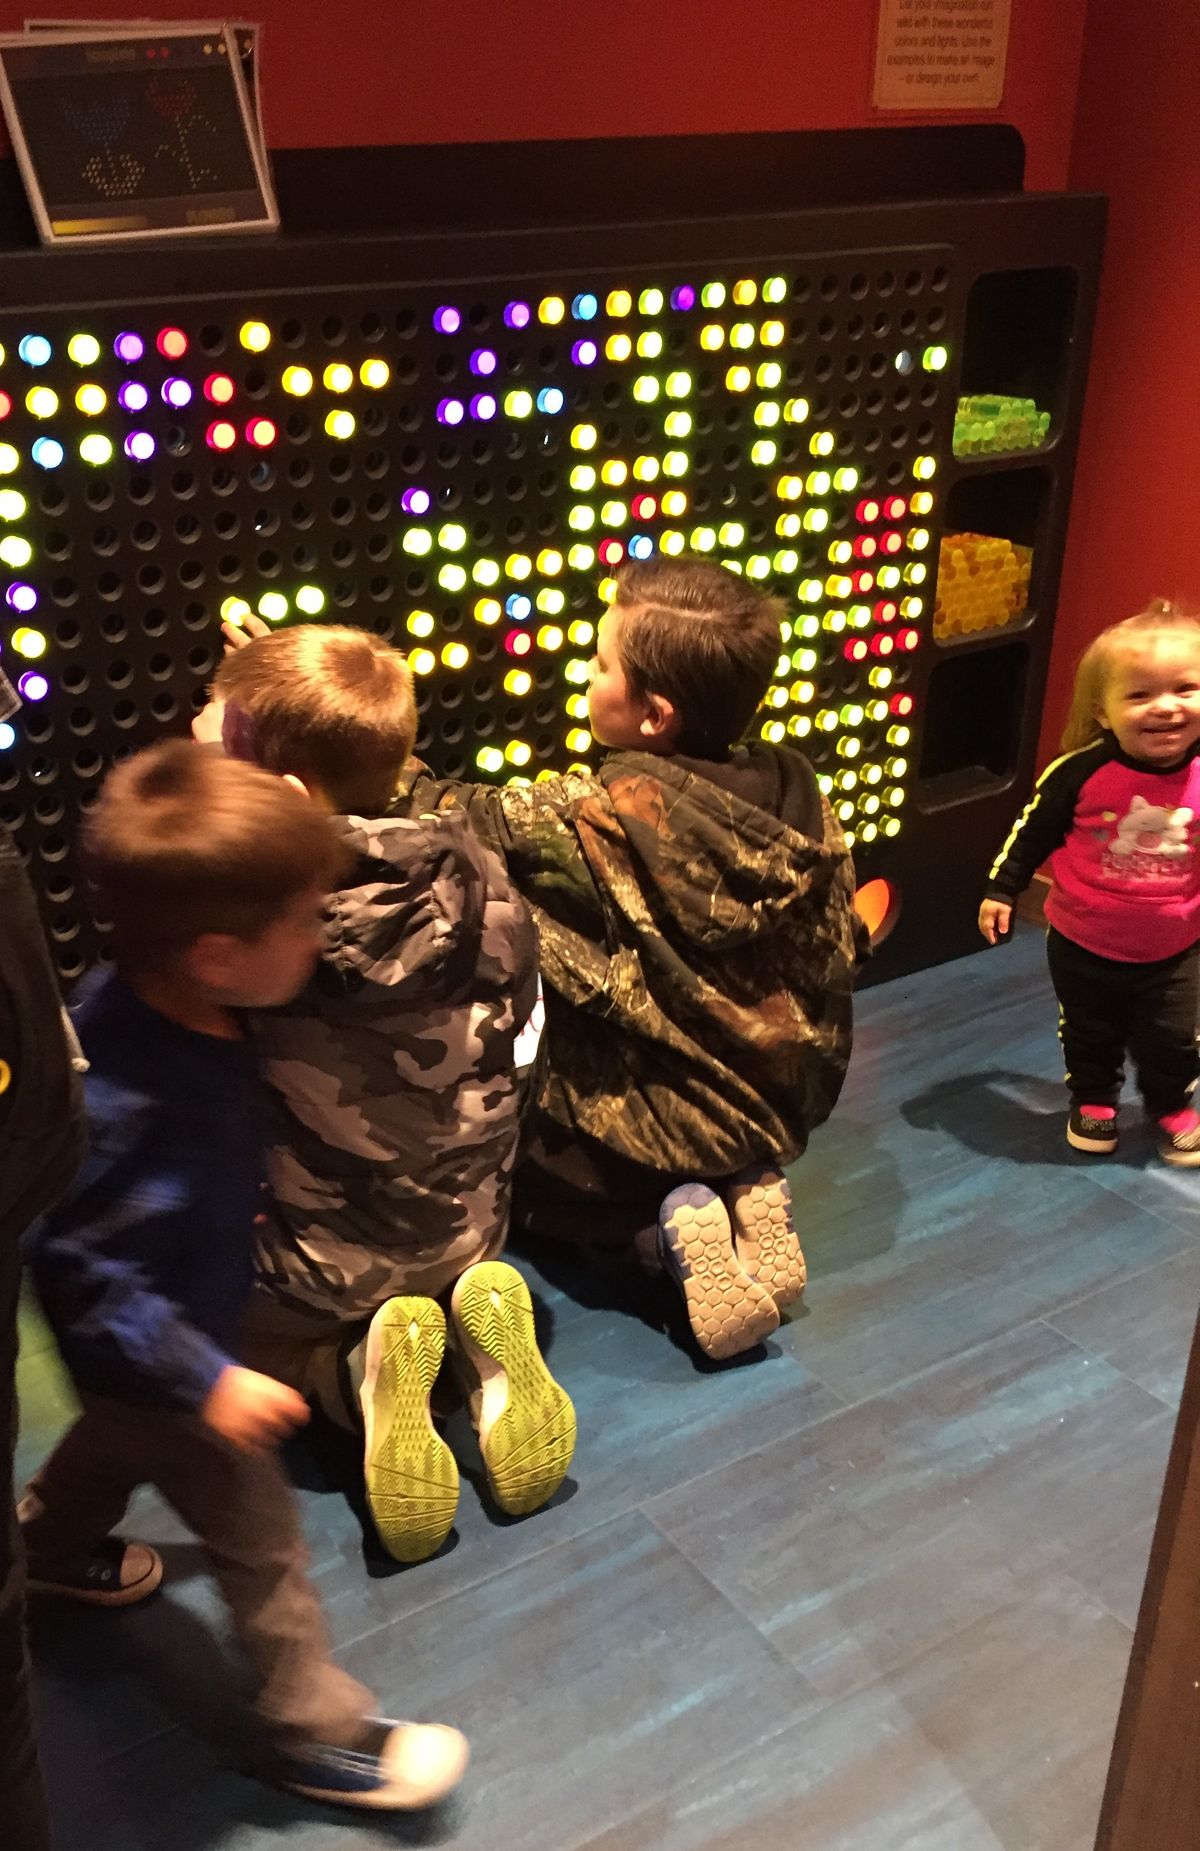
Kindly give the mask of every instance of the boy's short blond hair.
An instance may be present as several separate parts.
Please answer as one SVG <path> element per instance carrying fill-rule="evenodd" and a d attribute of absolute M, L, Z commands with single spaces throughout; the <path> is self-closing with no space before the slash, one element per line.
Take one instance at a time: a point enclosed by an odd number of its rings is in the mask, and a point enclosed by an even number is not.
<path fill-rule="evenodd" d="M 246 725 L 243 738 L 236 723 L 227 730 L 227 742 L 235 752 L 276 773 L 294 775 L 317 786 L 339 813 L 371 817 L 383 813 L 391 803 L 412 750 L 416 732 L 416 708 L 411 676 L 402 653 L 381 639 L 355 628 L 312 624 L 282 630 L 257 639 L 226 655 L 215 679 L 214 691 Z"/>
<path fill-rule="evenodd" d="M 660 557 L 624 563 L 617 571 L 615 605 L 622 617 L 616 647 L 630 692 L 641 699 L 657 693 L 669 700 L 682 721 L 675 752 L 717 759 L 746 732 L 771 683 L 782 647 L 782 606 L 771 594 L 720 564 L 700 557 Z"/>
<path fill-rule="evenodd" d="M 223 757 L 189 741 L 171 740 L 137 754 L 111 771 L 84 828 L 84 857 L 102 913 L 112 922 L 116 957 L 123 968 L 144 969 L 168 965 L 191 944 L 207 934 L 224 934 L 255 941 L 304 893 L 337 885 L 349 859 L 328 818 L 301 793 L 277 776 L 244 762 Z"/>

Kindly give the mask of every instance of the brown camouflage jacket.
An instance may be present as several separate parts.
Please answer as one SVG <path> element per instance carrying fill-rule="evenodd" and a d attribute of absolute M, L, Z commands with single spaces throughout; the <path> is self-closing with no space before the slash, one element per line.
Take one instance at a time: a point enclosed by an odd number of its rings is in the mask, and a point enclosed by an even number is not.
<path fill-rule="evenodd" d="M 850 855 L 806 761 L 792 751 L 755 743 L 742 756 L 785 782 L 806 783 L 811 836 L 676 759 L 626 752 L 611 753 L 597 771 L 501 789 L 440 783 L 420 774 L 411 792 L 424 809 L 463 803 L 479 835 L 501 854 L 537 923 L 546 1017 L 526 1129 L 530 1144 L 543 1153 L 579 1136 L 656 1173 L 726 1176 L 757 1160 L 793 1158 L 837 1100 L 850 1053 L 857 936 Z"/>
<path fill-rule="evenodd" d="M 382 819 L 338 818 L 338 829 L 359 858 L 353 881 L 331 898 L 327 950 L 310 985 L 293 1004 L 257 1017 L 266 1072 L 277 1108 L 278 1133 L 268 1154 L 272 1207 L 256 1255 L 260 1281 L 279 1301 L 351 1320 L 367 1316 L 392 1294 L 436 1295 L 477 1260 L 497 1254 L 506 1237 L 519 1112 L 512 1045 L 535 1000 L 535 941 L 529 914 L 495 856 L 483 849 L 463 816 L 420 816 L 403 799 Z"/>

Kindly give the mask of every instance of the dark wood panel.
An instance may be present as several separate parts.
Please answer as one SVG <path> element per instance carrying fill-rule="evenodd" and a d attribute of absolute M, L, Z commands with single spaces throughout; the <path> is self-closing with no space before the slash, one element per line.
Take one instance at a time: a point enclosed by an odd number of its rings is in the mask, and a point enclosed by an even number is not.
<path fill-rule="evenodd" d="M 1196 1325 L 1118 1726 L 1097 1841 L 1097 1851 L 1193 1851 L 1200 1840 L 1200 1756 L 1197 1752 L 1197 1719 L 1200 1703 L 1200 1327 Z"/>

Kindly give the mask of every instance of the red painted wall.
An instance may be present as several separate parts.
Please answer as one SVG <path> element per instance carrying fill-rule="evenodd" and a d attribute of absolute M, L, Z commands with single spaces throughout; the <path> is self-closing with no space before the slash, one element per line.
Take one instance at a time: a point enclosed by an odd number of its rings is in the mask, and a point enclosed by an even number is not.
<path fill-rule="evenodd" d="M 1070 186 L 1109 193 L 1111 199 L 1109 237 L 1042 741 L 1044 758 L 1052 755 L 1069 699 L 1074 663 L 1085 644 L 1106 624 L 1132 614 L 1154 595 L 1185 596 L 1200 604 L 1200 437 L 1200 225 L 1200 129 L 1195 95 L 1200 84 L 1200 13 L 1195 0 L 1157 0 L 1152 12 L 1139 13 L 1124 0 L 1090 0 Z"/>
<path fill-rule="evenodd" d="M 252 0 L 244 12 L 266 26 L 264 92 L 269 140 L 276 146 L 642 135 L 858 126 L 869 121 L 876 0 L 432 0 Z M 1014 0 L 1004 118 L 1022 130 L 1029 153 L 1029 184 L 1042 189 L 1065 185 L 1086 0 Z M 195 0 L 156 0 L 144 10 L 166 18 L 204 17 Z M 17 30 L 33 8 L 23 0 L 0 0 L 0 30 Z M 85 5 L 80 16 L 128 18 L 140 4 Z"/>

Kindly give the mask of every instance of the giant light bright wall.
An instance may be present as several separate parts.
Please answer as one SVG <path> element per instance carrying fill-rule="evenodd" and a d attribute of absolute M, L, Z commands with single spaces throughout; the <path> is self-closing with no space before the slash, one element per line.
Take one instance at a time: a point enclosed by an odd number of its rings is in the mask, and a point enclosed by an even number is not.
<path fill-rule="evenodd" d="M 948 276 L 943 254 L 908 251 L 663 277 L 567 277 L 459 290 L 334 292 L 188 304 L 185 313 L 54 311 L 16 326 L 0 318 L 0 560 L 5 568 L 0 663 L 23 694 L 23 712 L 0 729 L 0 813 L 28 852 L 65 977 L 78 974 L 100 946 L 80 888 L 73 844 L 79 819 L 113 759 L 189 722 L 217 662 L 221 620 L 350 621 L 390 637 L 405 649 L 421 693 L 419 751 L 439 773 L 499 782 L 596 762 L 585 698 L 597 616 L 622 558 L 693 552 L 720 559 L 779 593 L 787 606 L 777 672 L 758 721 L 764 737 L 805 749 L 860 858 L 870 861 L 904 828 L 913 658 L 929 635 L 938 534 L 936 458 L 953 413 L 941 403 Z"/>

